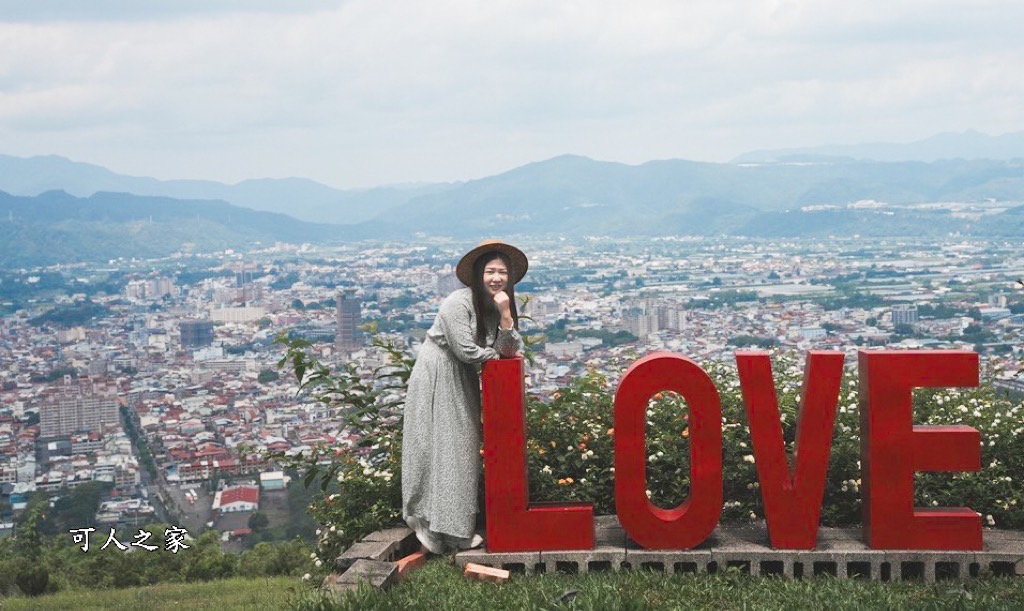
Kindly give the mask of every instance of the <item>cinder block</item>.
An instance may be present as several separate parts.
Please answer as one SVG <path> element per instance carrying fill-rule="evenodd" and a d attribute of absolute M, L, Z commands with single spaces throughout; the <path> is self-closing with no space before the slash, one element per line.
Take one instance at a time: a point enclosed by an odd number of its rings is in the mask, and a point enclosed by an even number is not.
<path fill-rule="evenodd" d="M 482 581 L 488 581 L 498 583 L 504 583 L 508 581 L 510 577 L 510 572 L 506 570 L 473 563 L 467 563 L 462 574 L 467 578 Z"/>
<path fill-rule="evenodd" d="M 473 549 L 458 552 L 455 557 L 456 564 L 462 568 L 469 563 L 473 563 L 498 567 L 510 570 L 517 566 L 521 566 L 525 574 L 529 575 L 534 573 L 536 565 L 541 562 L 540 552 L 512 552 L 490 553 L 483 549 Z"/>
<path fill-rule="evenodd" d="M 613 525 L 595 525 L 595 547 L 613 547 L 624 548 L 626 545 L 626 535 L 624 530 L 621 526 Z"/>
<path fill-rule="evenodd" d="M 358 584 L 355 584 L 341 581 L 342 573 L 331 573 L 325 577 L 321 585 L 325 589 L 330 592 L 335 594 L 339 594 L 346 591 L 357 589 Z"/>
<path fill-rule="evenodd" d="M 397 544 L 393 554 L 397 557 L 408 555 L 418 550 L 421 546 L 412 529 L 405 526 L 379 530 L 366 536 L 361 539 L 362 542 L 388 542 Z M 397 558 L 389 558 L 389 560 L 393 560 Z"/>
<path fill-rule="evenodd" d="M 351 546 L 336 559 L 336 566 L 339 571 L 344 571 L 353 565 L 357 560 L 362 559 L 381 561 L 387 561 L 392 555 L 396 553 L 399 547 L 399 542 L 395 541 L 384 541 L 380 542 L 372 541 L 360 541 Z"/>
<path fill-rule="evenodd" d="M 398 569 L 398 578 L 402 579 L 409 573 L 425 565 L 426 561 L 426 553 L 422 552 L 415 552 L 400 559 L 396 562 Z"/>
<path fill-rule="evenodd" d="M 590 550 L 541 551 L 539 562 L 543 565 L 546 572 L 554 572 L 567 569 L 571 572 L 580 573 L 588 573 L 592 566 L 605 566 L 613 570 L 619 570 L 626 559 L 626 551 L 624 547 L 608 546 L 600 546 Z"/>
<path fill-rule="evenodd" d="M 988 571 L 1005 575 L 1024 575 L 1024 531 L 985 531 L 984 551 L 872 550 L 864 543 L 862 529 L 819 528 L 817 548 L 812 550 L 788 550 L 771 548 L 764 523 L 718 527 L 707 540 L 691 550 L 650 550 L 641 548 L 626 536 L 615 516 L 595 516 L 596 548 L 589 550 L 562 550 L 521 553 L 489 553 L 484 549 L 462 551 L 455 556 L 455 563 L 460 566 L 474 564 L 501 568 L 511 572 L 564 571 L 581 573 L 624 568 L 661 570 L 667 573 L 719 571 L 733 565 L 753 574 L 774 574 L 794 578 L 810 577 L 816 574 L 830 574 L 840 578 L 856 577 L 887 581 L 918 579 L 931 583 L 937 580 L 972 575 Z"/>
<path fill-rule="evenodd" d="M 660 566 L 665 573 L 672 574 L 677 572 L 688 572 L 687 567 L 692 567 L 694 573 L 704 573 L 708 572 L 708 564 L 715 560 L 710 550 L 701 549 L 681 550 L 655 550 L 630 547 L 625 550 L 625 562 L 629 564 L 631 569 L 642 569 L 646 567 L 656 568 Z"/>
<path fill-rule="evenodd" d="M 323 583 L 324 587 L 335 592 L 339 592 L 356 589 L 360 583 L 365 583 L 372 587 L 379 589 L 385 589 L 393 584 L 398 579 L 398 565 L 393 562 L 386 562 L 363 559 L 358 559 L 343 573 L 329 575 Z"/>

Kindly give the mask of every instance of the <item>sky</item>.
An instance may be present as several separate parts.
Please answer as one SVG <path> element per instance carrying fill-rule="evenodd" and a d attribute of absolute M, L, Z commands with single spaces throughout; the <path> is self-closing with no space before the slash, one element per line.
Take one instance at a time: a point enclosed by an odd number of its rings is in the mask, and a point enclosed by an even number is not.
<path fill-rule="evenodd" d="M 939 133 L 974 129 L 993 135 L 1024 130 L 1024 3 L 1012 0 L 435 0 L 0 0 L 0 153 L 22 157 L 55 154 L 132 175 L 236 182 L 249 178 L 305 177 L 342 189 L 401 183 L 461 181 L 484 177 L 565 153 L 633 164 L 669 157 L 722 163 L 750 150 L 875 142 L 911 142 Z"/>

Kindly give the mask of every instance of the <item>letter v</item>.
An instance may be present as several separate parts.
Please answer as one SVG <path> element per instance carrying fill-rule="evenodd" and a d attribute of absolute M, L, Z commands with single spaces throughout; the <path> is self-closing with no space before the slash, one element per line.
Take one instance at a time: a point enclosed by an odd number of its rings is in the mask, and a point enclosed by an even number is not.
<path fill-rule="evenodd" d="M 763 352 L 739 351 L 736 355 L 739 378 L 747 414 L 771 546 L 780 549 L 811 549 L 815 547 L 843 369 L 844 353 L 833 351 L 809 351 L 805 367 L 801 405 L 798 417 L 793 469 L 787 459 L 769 355 Z"/>

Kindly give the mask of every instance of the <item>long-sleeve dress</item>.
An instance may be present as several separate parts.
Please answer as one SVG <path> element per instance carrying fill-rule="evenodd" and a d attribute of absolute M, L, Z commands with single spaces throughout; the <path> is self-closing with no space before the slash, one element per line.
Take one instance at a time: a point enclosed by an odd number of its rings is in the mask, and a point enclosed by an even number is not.
<path fill-rule="evenodd" d="M 478 366 L 486 360 L 512 356 L 522 349 L 522 339 L 515 329 L 503 330 L 499 328 L 500 317 L 496 310 L 487 316 L 487 329 L 492 330 L 488 347 L 475 342 L 476 320 L 470 288 L 462 288 L 454 292 L 444 300 L 420 350 L 409 381 L 404 412 L 402 464 L 403 518 L 420 518 L 435 533 L 465 540 L 473 535 L 477 510 L 477 489 L 480 475 L 481 419 L 481 393 Z"/>

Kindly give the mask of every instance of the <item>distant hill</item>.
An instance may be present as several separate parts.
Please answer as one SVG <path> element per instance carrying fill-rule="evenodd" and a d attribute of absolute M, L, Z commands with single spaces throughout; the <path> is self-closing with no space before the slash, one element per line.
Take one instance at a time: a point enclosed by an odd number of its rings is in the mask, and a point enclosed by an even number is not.
<path fill-rule="evenodd" d="M 50 191 L 34 197 L 22 197 L 0 192 L 0 267 L 26 267 L 64 262 L 103 261 L 120 257 L 161 257 L 183 250 L 205 251 L 250 248 L 259 243 L 270 245 L 278 241 L 296 243 L 344 239 L 356 233 L 333 226 L 307 223 L 279 214 L 254 211 L 216 201 L 177 200 L 164 197 L 149 197 L 120 193 L 99 193 L 87 198 L 78 198 L 62 191 Z"/>
<path fill-rule="evenodd" d="M 1024 158 L 1024 131 L 992 136 L 973 130 L 959 133 L 941 133 L 923 140 L 907 143 L 872 143 L 848 145 L 835 145 L 811 147 L 752 151 L 738 156 L 731 163 L 765 162 L 795 160 L 822 157 L 846 157 L 854 159 L 881 161 L 922 161 L 927 162 L 952 159 L 976 159 L 1007 160 Z"/>
<path fill-rule="evenodd" d="M 680 160 L 654 161 L 634 166 L 569 155 L 517 168 L 496 176 L 467 182 L 442 192 L 418 196 L 388 212 L 386 217 L 411 236 L 414 232 L 461 237 L 517 234 L 616 235 L 727 234 L 762 235 L 772 226 L 776 235 L 793 235 L 798 228 L 835 234 L 858 233 L 904 235 L 922 232 L 969 231 L 977 227 L 961 219 L 926 217 L 902 212 L 892 218 L 868 210 L 802 217 L 799 211 L 804 206 L 845 205 L 866 199 L 902 205 L 935 202 L 1024 201 L 1024 161 L 987 160 L 892 163 L 823 158 L 813 162 L 737 164 L 702 163 Z M 782 225 L 773 222 L 788 211 L 790 215 Z M 932 224 L 919 227 L 914 225 L 926 220 Z"/>
<path fill-rule="evenodd" d="M 7 159 L 7 170 L 0 171 L 0 185 L 16 183 L 29 190 L 51 184 L 134 184 L 136 188 L 227 191 L 238 201 L 261 201 L 295 214 L 304 209 L 315 218 L 337 220 L 333 226 L 303 222 L 287 216 L 204 199 L 102 192 L 80 197 L 58 190 L 32 196 L 0 195 L 0 266 L 169 254 L 188 244 L 200 250 L 247 247 L 253 243 L 415 239 L 425 236 L 444 236 L 471 241 L 490 236 L 531 235 L 585 236 L 736 235 L 778 237 L 847 235 L 878 236 L 1003 236 L 1024 239 L 1024 160 L 958 159 L 889 162 L 818 156 L 800 160 L 720 164 L 671 159 L 631 165 L 566 155 L 464 183 L 342 192 L 302 179 L 245 181 L 233 186 L 197 181 L 161 181 L 120 177 L 101 168 L 54 158 Z M 1002 203 L 980 212 L 920 207 L 933 202 Z M 853 205 L 870 200 L 887 206 Z M 320 205 L 331 213 L 314 214 Z"/>
<path fill-rule="evenodd" d="M 55 155 L 26 158 L 0 155 L 0 190 L 14 195 L 33 196 L 58 189 L 79 197 L 87 197 L 99 192 L 117 192 L 195 200 L 218 200 L 254 210 L 283 213 L 310 222 L 345 224 L 357 223 L 370 219 L 381 212 L 421 194 L 438 192 L 453 187 L 448 184 L 389 186 L 358 190 L 339 190 L 308 179 L 298 178 L 246 180 L 233 185 L 203 180 L 162 180 L 118 174 L 100 166 L 74 161 Z"/>

